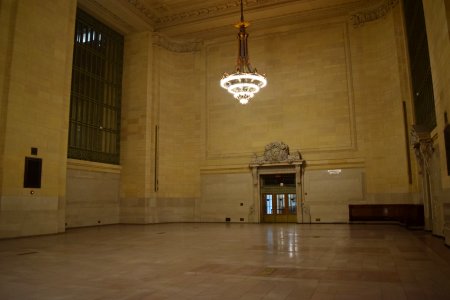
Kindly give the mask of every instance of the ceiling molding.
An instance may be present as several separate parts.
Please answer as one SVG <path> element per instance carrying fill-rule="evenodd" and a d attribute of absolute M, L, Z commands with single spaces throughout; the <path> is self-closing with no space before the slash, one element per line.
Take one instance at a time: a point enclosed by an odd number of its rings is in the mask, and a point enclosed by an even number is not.
<path fill-rule="evenodd" d="M 135 32 L 150 31 L 158 32 L 168 37 L 192 40 L 213 37 L 212 33 L 217 31 L 224 32 L 234 32 L 233 26 L 239 19 L 240 1 L 235 0 L 98 0 L 78 0 L 80 7 L 87 6 L 94 16 L 102 20 L 106 20 L 108 24 L 114 23 L 114 28 L 120 28 L 120 32 L 126 34 Z M 246 20 L 258 25 L 257 28 L 264 30 L 289 24 L 310 22 L 314 19 L 331 18 L 338 16 L 347 18 L 348 22 L 357 26 L 385 16 L 400 0 L 258 0 L 243 0 Z"/>
<path fill-rule="evenodd" d="M 236 0 L 196 1 L 185 1 L 190 5 L 186 5 L 186 9 L 178 8 L 184 6 L 178 2 L 170 7 L 170 3 L 155 5 L 155 1 L 143 0 L 122 0 L 127 2 L 131 8 L 147 19 L 147 22 L 153 25 L 155 30 L 159 30 L 178 25 L 196 22 L 208 19 L 232 15 L 236 17 L 236 23 L 238 20 L 240 5 L 240 1 Z M 273 7 L 285 7 L 288 12 L 291 5 L 295 9 L 299 7 L 303 10 L 314 10 L 318 8 L 329 8 L 336 7 L 353 2 L 360 2 L 360 0 L 301 0 L 243 0 L 245 14 L 250 13 L 256 10 L 265 10 L 267 11 Z"/>
<path fill-rule="evenodd" d="M 156 23 L 158 19 L 156 12 L 150 6 L 146 6 L 145 4 L 138 0 L 125 0 L 133 9 L 134 11 L 138 12 L 141 16 L 145 18 L 148 23 L 154 26 Z"/>
<path fill-rule="evenodd" d="M 384 17 L 399 3 L 399 0 L 384 0 L 375 7 L 364 11 L 355 13 L 351 15 L 351 21 L 354 27 L 362 26 L 366 23 L 374 21 Z"/>
<path fill-rule="evenodd" d="M 253 25 L 250 30 L 252 36 L 256 36 L 261 32 L 279 31 L 283 26 L 296 24 L 301 27 L 313 24 L 320 24 L 332 22 L 350 22 L 350 16 L 353 12 L 362 10 L 368 6 L 366 0 L 360 1 L 350 1 L 313 0 L 309 1 L 291 1 L 284 3 L 262 8 L 254 8 L 246 13 L 246 20 L 250 20 Z M 234 13 L 213 18 L 195 21 L 181 25 L 168 26 L 157 30 L 157 31 L 173 38 L 178 38 L 183 39 L 187 38 L 203 40 L 215 39 L 225 37 L 232 36 L 236 33 L 236 29 L 233 25 L 238 18 L 238 14 Z M 273 0 L 266 0 L 266 3 Z M 331 5 L 322 5 L 326 3 Z M 315 4 L 313 7 L 311 3 Z"/>
<path fill-rule="evenodd" d="M 147 20 L 157 28 L 163 28 L 161 27 L 171 26 L 185 22 L 191 22 L 214 17 L 225 14 L 233 13 L 239 10 L 240 6 L 240 1 L 229 1 L 221 4 L 208 6 L 204 5 L 195 9 L 178 12 L 171 14 L 160 14 L 144 0 L 126 0 L 134 9 L 147 18 Z M 263 4 L 271 4 L 283 2 L 289 2 L 295 0 L 244 0 L 244 7 L 260 6 Z M 207 1 L 202 3 L 208 3 Z"/>
<path fill-rule="evenodd" d="M 132 26 L 126 22 L 123 18 L 113 12 L 98 1 L 94 0 L 78 0 L 78 6 L 83 10 L 94 16 L 107 25 L 122 33 L 127 33 L 133 30 Z"/>

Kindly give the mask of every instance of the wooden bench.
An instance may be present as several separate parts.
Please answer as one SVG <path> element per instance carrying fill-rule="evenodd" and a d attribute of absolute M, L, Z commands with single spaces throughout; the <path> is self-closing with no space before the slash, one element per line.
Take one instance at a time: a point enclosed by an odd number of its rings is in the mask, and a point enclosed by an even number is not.
<path fill-rule="evenodd" d="M 424 210 L 423 205 L 417 204 L 365 204 L 349 205 L 349 222 L 364 221 L 394 221 L 409 227 L 412 226 L 424 226 Z"/>

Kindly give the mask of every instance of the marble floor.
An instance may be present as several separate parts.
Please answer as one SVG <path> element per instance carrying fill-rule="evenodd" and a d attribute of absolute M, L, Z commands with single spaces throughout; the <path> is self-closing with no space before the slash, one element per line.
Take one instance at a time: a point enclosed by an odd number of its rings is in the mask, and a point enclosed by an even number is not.
<path fill-rule="evenodd" d="M 421 299 L 450 299 L 450 249 L 445 246 L 442 240 L 422 231 L 410 231 L 397 225 L 267 224 L 206 224 L 189 223 L 184 224 L 132 225 L 116 225 L 67 230 L 65 234 L 6 240 L 0 240 L 0 299 L 224 299 Z"/>

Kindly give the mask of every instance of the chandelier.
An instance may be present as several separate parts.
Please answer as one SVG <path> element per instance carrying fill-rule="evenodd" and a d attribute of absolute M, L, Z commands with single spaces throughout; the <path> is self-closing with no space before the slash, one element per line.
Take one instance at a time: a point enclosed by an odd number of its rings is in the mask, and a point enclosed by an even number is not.
<path fill-rule="evenodd" d="M 249 23 L 244 21 L 243 10 L 243 0 L 240 1 L 241 17 L 240 22 L 234 26 L 239 27 L 238 40 L 238 56 L 236 68 L 236 72 L 232 74 L 225 73 L 220 81 L 220 85 L 229 92 L 233 94 L 236 99 L 242 104 L 247 104 L 261 88 L 265 87 L 267 83 L 265 76 L 258 73 L 256 69 L 252 67 L 249 61 L 247 40 L 248 36 L 246 29 L 249 25 Z"/>

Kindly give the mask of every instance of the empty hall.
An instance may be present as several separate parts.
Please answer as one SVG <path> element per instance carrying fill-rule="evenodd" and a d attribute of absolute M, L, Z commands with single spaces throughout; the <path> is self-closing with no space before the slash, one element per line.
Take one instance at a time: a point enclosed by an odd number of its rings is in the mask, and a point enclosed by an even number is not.
<path fill-rule="evenodd" d="M 60 0 L 0 0 L 0 299 L 450 299 L 450 66 L 450 0 Z"/>

